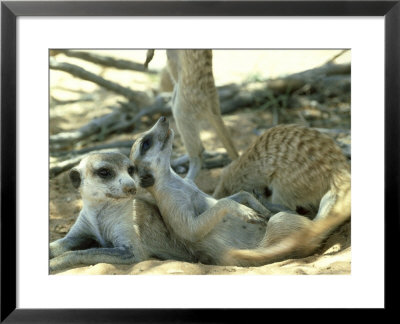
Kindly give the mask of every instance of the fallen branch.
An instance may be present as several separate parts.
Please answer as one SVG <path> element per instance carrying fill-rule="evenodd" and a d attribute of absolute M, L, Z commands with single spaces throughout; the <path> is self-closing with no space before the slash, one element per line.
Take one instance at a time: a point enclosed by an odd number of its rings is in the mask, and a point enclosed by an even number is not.
<path fill-rule="evenodd" d="M 81 79 L 89 81 L 97 84 L 106 89 L 114 92 L 118 94 L 122 95 L 127 98 L 131 101 L 139 106 L 142 106 L 148 104 L 150 98 L 144 93 L 139 91 L 135 91 L 103 78 L 78 66 L 72 64 L 66 63 L 57 62 L 54 58 L 50 58 L 50 68 L 54 70 L 58 70 L 66 72 L 71 74 Z"/>
<path fill-rule="evenodd" d="M 92 52 L 62 49 L 51 50 L 50 55 L 54 56 L 61 53 L 67 56 L 81 59 L 100 65 L 114 68 L 124 70 L 130 70 L 142 72 L 146 72 L 152 74 L 157 74 L 159 71 L 146 69 L 143 64 L 127 60 L 120 59 L 116 59 L 112 57 L 95 54 Z"/>
<path fill-rule="evenodd" d="M 50 144 L 50 150 L 59 150 L 68 148 L 82 140 L 105 129 L 118 122 L 122 119 L 122 114 L 119 110 L 115 110 L 111 113 L 92 120 L 84 126 L 76 130 L 69 132 L 64 132 L 53 135 L 51 135 L 49 140 Z"/>
<path fill-rule="evenodd" d="M 111 149 L 118 148 L 116 149 L 124 148 L 128 148 L 130 149 L 135 141 L 133 140 L 128 140 L 124 141 L 118 141 L 110 143 L 101 144 L 89 147 L 84 148 L 77 150 L 67 151 L 51 152 L 51 156 L 54 157 L 75 156 L 90 153 L 90 152 L 102 150 L 107 149 Z"/>
<path fill-rule="evenodd" d="M 167 116 L 171 114 L 171 108 L 170 101 L 165 101 L 163 97 L 158 97 L 153 104 L 147 107 L 143 108 L 136 114 L 135 114 L 133 118 L 122 118 L 118 121 L 119 122 L 104 128 L 101 135 L 104 137 L 110 134 L 118 132 L 122 132 L 132 128 L 136 128 L 140 122 L 142 117 L 148 116 L 152 116 L 158 114 Z M 124 103 L 122 108 L 129 108 L 127 109 L 133 108 L 130 103 Z"/>

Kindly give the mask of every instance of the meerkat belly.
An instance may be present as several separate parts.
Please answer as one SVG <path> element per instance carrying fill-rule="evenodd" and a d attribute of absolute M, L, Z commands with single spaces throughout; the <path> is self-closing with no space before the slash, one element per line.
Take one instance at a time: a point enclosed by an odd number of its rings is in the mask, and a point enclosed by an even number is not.
<path fill-rule="evenodd" d="M 227 215 L 215 228 L 200 241 L 195 244 L 195 248 L 196 254 L 200 262 L 217 264 L 223 254 L 228 250 L 233 248 L 238 249 L 248 249 L 257 247 L 259 242 L 263 239 L 266 230 L 265 226 L 247 223 L 235 216 Z"/>

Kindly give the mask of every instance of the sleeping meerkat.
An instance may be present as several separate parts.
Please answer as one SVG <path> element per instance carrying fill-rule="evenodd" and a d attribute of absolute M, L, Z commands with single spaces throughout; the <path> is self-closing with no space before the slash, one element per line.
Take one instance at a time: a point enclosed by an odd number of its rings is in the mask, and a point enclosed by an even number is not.
<path fill-rule="evenodd" d="M 343 191 L 337 195 L 337 201 L 331 209 L 332 200 L 329 194 L 322 199 L 320 210 L 322 214 L 326 209 L 330 209 L 331 216 L 337 213 L 338 217 L 328 217 L 314 221 L 302 216 L 286 212 L 280 212 L 271 217 L 266 227 L 260 225 L 254 213 L 249 211 L 245 206 L 238 204 L 234 200 L 250 206 L 259 212 L 264 212 L 256 199 L 246 192 L 239 192 L 232 196 L 217 200 L 200 191 L 190 179 L 183 179 L 174 173 L 170 166 L 170 158 L 174 134 L 163 116 L 149 131 L 140 136 L 132 147 L 130 158 L 135 166 L 134 180 L 141 186 L 145 188 L 152 194 L 156 201 L 167 227 L 186 242 L 186 246 L 192 250 L 198 260 L 204 263 L 222 265 L 259 265 L 277 261 L 287 257 L 306 255 L 317 246 L 337 222 L 341 222 L 348 216 L 340 212 L 350 203 L 349 192 Z"/>
<path fill-rule="evenodd" d="M 265 221 L 270 217 L 270 212 L 265 208 L 250 194 L 246 192 L 239 192 L 232 196 L 217 200 L 201 191 L 190 179 L 183 179 L 174 172 L 170 165 L 170 158 L 174 135 L 165 117 L 161 117 L 155 125 L 137 139 L 132 147 L 130 157 L 134 164 L 135 168 L 134 178 L 136 183 L 145 188 L 150 192 L 156 201 L 166 225 L 178 237 L 182 240 L 189 250 L 193 251 L 197 259 L 203 263 L 220 265 L 224 264 L 223 256 L 230 250 L 235 248 L 244 249 L 254 249 L 263 241 L 269 226 L 265 227 Z M 291 215 L 291 219 L 295 219 L 293 228 L 275 232 L 280 236 L 278 237 L 273 233 L 269 236 L 272 241 L 278 241 L 289 232 L 300 230 L 306 226 L 310 220 L 298 215 Z"/>
<path fill-rule="evenodd" d="M 134 181 L 131 176 L 135 170 L 132 163 L 127 157 L 119 153 L 93 153 L 84 158 L 77 167 L 71 170 L 69 175 L 74 187 L 79 189 L 83 203 L 83 207 L 76 221 L 65 237 L 50 243 L 50 271 L 60 270 L 79 265 L 90 265 L 98 263 L 130 264 L 154 257 L 162 259 L 170 259 L 190 261 L 195 260 L 188 250 L 168 230 L 165 226 L 153 199 L 147 195 L 135 195 L 136 189 Z"/>
<path fill-rule="evenodd" d="M 189 157 L 189 169 L 186 177 L 192 180 L 195 179 L 202 166 L 202 156 L 204 149 L 200 138 L 199 129 L 199 121 L 207 120 L 211 124 L 228 153 L 229 157 L 233 160 L 237 158 L 238 154 L 236 149 L 221 116 L 218 93 L 215 85 L 212 67 L 212 50 L 199 49 L 177 50 L 167 49 L 167 64 L 171 77 L 175 84 L 172 99 L 172 111 L 176 124 L 184 145 Z M 145 66 L 150 62 L 154 54 L 154 50 L 148 50 Z"/>

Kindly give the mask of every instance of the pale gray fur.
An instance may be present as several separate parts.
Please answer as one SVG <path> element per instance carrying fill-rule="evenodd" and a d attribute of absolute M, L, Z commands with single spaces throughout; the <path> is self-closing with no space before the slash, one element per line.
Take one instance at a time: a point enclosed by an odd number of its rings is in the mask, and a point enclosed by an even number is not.
<path fill-rule="evenodd" d="M 133 198 L 135 183 L 127 171 L 127 167 L 132 166 L 130 160 L 124 155 L 117 153 L 106 153 L 104 154 L 93 154 L 84 159 L 72 172 L 79 172 L 80 178 L 79 188 L 83 202 L 83 207 L 75 223 L 65 237 L 50 243 L 50 268 L 51 272 L 81 265 L 90 265 L 98 263 L 130 264 L 154 257 L 162 259 L 172 259 L 188 261 L 195 261 L 193 254 L 172 234 L 167 229 L 153 200 L 145 195 L 141 194 Z M 96 179 L 96 175 L 92 172 L 93 166 L 97 167 L 104 164 L 104 160 L 108 160 L 107 164 L 117 172 L 115 179 L 105 182 L 100 179 Z M 89 248 L 94 241 L 100 247 Z"/>

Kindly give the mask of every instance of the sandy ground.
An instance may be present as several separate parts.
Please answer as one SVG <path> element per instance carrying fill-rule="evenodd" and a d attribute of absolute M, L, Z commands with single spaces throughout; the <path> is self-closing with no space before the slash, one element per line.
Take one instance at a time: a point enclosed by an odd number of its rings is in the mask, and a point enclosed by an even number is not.
<path fill-rule="evenodd" d="M 242 268 L 238 267 L 214 266 L 173 261 L 148 260 L 129 266 L 106 264 L 75 268 L 60 272 L 59 274 L 107 274 L 111 275 L 132 274 L 251 274 L 351 274 L 351 227 L 349 222 L 337 229 L 314 255 L 302 259 L 288 260 L 259 267 Z M 236 51 L 229 53 L 225 51 L 214 51 L 214 68 L 217 85 L 247 80 L 252 77 L 274 77 L 300 71 L 318 66 L 334 56 L 339 51 Z M 76 79 L 64 72 L 50 71 L 50 95 L 60 101 L 80 98 L 84 95 L 90 95 L 90 101 L 60 105 L 51 105 L 50 114 L 50 134 L 75 129 L 87 123 L 91 119 L 111 111 L 109 107 L 122 98 L 106 91 L 89 82 Z M 82 204 L 79 194 L 70 184 L 67 171 L 50 180 L 50 207 L 49 240 L 53 241 L 62 237 L 66 234 L 78 215 Z M 272 124 L 272 113 L 262 110 L 256 110 L 249 107 L 240 111 L 223 117 L 225 122 L 231 133 L 237 147 L 241 153 L 257 136 L 257 132 Z M 158 86 L 158 78 L 141 73 L 101 68 L 93 64 L 59 55 L 57 59 L 79 64 L 89 70 L 109 79 L 117 80 L 122 85 L 145 91 Z M 212 192 L 217 182 L 221 169 L 202 170 L 196 181 L 199 188 L 208 193 Z M 224 151 L 211 128 L 204 124 L 201 136 L 207 151 Z M 129 134 L 117 134 L 104 140 L 108 142 L 119 140 L 131 139 L 133 134 L 146 130 L 152 125 L 153 120 L 143 120 L 142 125 Z M 106 51 L 107 55 L 141 61 L 145 56 L 145 51 Z M 157 69 L 163 68 L 166 54 L 160 51 L 156 55 L 151 67 Z M 174 145 L 175 154 L 184 152 L 179 134 L 177 134 Z M 349 62 L 350 54 L 341 56 L 339 62 Z M 175 126 L 171 116 L 171 125 Z"/>

